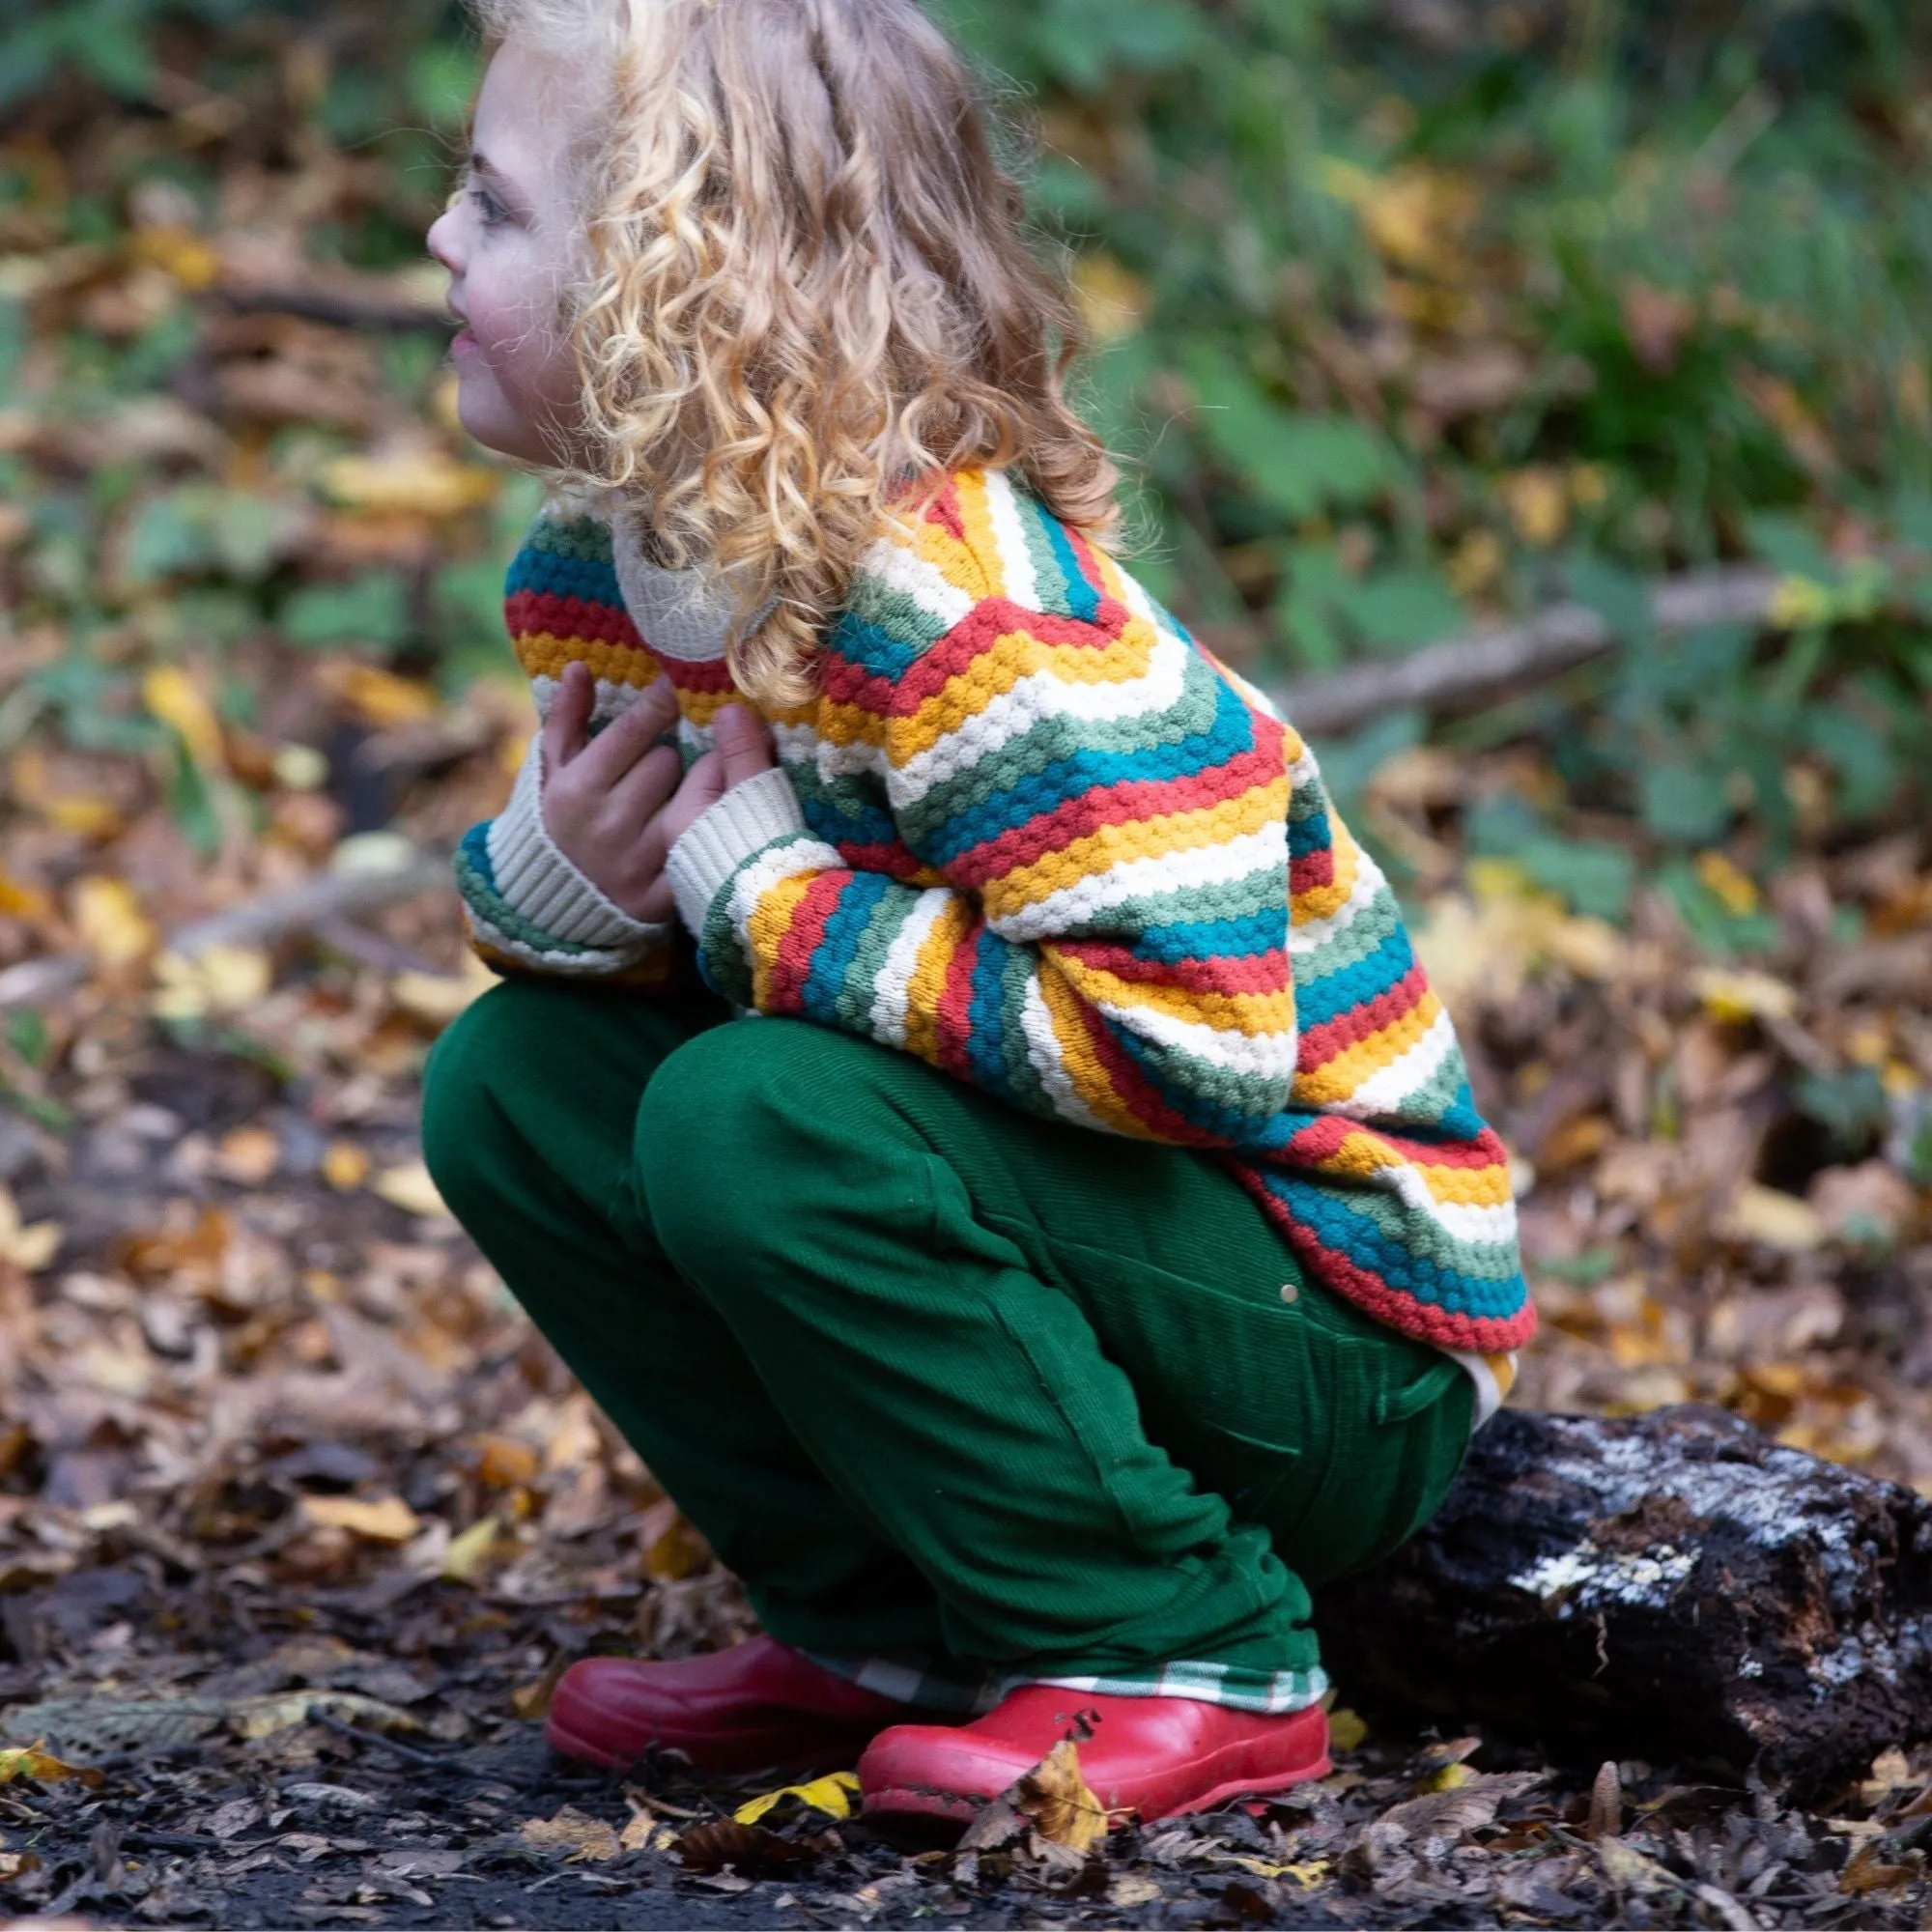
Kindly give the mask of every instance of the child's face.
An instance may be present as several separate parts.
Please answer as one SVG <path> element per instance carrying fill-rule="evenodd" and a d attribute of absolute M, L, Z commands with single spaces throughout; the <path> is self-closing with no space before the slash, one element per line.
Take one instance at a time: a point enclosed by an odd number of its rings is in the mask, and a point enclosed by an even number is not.
<path fill-rule="evenodd" d="M 570 96 L 555 63 L 506 45 L 490 62 L 476 103 L 469 175 L 461 195 L 428 231 L 428 250 L 451 274 L 450 306 L 466 325 L 452 344 L 451 357 L 459 379 L 458 414 L 465 429 L 484 445 L 534 465 L 552 465 L 570 455 L 579 413 L 578 378 L 558 301 L 571 262 L 572 214 L 565 175 L 564 140 Z"/>

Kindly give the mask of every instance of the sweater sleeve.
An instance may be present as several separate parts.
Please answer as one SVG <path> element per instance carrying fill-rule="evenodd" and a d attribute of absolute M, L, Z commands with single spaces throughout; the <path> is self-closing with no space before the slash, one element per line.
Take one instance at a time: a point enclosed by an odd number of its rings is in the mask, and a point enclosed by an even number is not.
<path fill-rule="evenodd" d="M 639 922 L 623 912 L 556 847 L 543 820 L 541 740 L 533 736 L 508 804 L 496 819 L 473 826 L 457 849 L 456 873 L 473 947 L 487 962 L 504 969 L 582 978 L 617 979 L 644 987 L 671 981 L 681 934 L 675 924 Z"/>
<path fill-rule="evenodd" d="M 1016 599 L 997 543 L 951 545 L 893 546 L 827 646 L 818 767 L 881 772 L 897 842 L 917 863 L 909 877 L 856 867 L 812 832 L 783 770 L 733 789 L 679 840 L 670 867 L 681 914 L 698 939 L 700 968 L 718 990 L 763 1012 L 800 1015 L 902 1048 L 1012 1104 L 1094 1128 L 1180 1144 L 1226 1148 L 1252 1140 L 1290 1097 L 1297 1048 L 1288 945 L 1290 733 L 1236 688 L 1109 559 L 1084 547 L 1067 558 L 1053 610 Z"/>
<path fill-rule="evenodd" d="M 675 923 L 645 923 L 626 915 L 560 851 L 542 817 L 544 772 L 540 736 L 533 736 L 507 804 L 498 816 L 469 829 L 456 854 L 456 875 L 473 946 L 486 962 L 501 970 L 610 980 L 651 991 L 684 982 L 690 944 Z M 563 667 L 574 660 L 587 663 L 597 680 L 596 722 L 609 723 L 659 673 L 628 617 L 615 574 L 608 517 L 546 509 L 533 521 L 509 568 L 505 588 L 505 624 L 520 663 L 529 678 L 539 718 L 546 715 Z"/>

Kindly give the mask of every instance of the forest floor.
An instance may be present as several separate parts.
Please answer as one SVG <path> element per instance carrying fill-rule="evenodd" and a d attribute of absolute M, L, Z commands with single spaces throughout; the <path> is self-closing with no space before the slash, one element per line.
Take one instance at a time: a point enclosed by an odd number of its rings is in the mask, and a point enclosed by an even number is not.
<path fill-rule="evenodd" d="M 1280 1800 L 1112 1834 L 1087 1855 L 1028 1830 L 980 1853 L 908 1852 L 791 1799 L 751 1832 L 728 1822 L 758 1785 L 699 1784 L 670 1762 L 603 1777 L 550 1760 L 537 1720 L 560 1667 L 593 1650 L 675 1655 L 733 1640 L 751 1626 L 735 1585 L 526 1322 L 438 1203 L 420 1165 L 414 1114 L 423 1047 L 475 987 L 449 893 L 431 889 L 355 923 L 182 959 L 158 949 L 162 925 L 323 876 L 287 838 L 208 869 L 158 817 L 143 825 L 142 899 L 95 905 L 87 975 L 33 1009 L 44 1038 L 12 1037 L 13 1106 L 0 1110 L 0 1909 L 79 1922 L 611 1926 L 1083 1922 L 1141 1924 L 1920 1925 L 1932 1904 L 1919 1839 L 1932 1833 L 1932 1755 L 1887 1754 L 1861 1783 L 1803 1811 L 1710 1767 L 1548 1765 L 1532 1740 L 1422 1730 L 1397 1714 L 1341 1715 L 1335 1775 Z M 1572 919 L 1505 876 L 1438 894 L 1421 924 L 1466 1029 L 1485 1100 L 1522 1157 L 1526 1243 L 1547 1320 L 1520 1398 L 1534 1406 L 1630 1410 L 1692 1396 L 1725 1402 L 1790 1441 L 1926 1486 L 1921 1204 L 1877 1146 L 1845 1162 L 1787 1100 L 1794 1065 L 1857 1025 L 1919 1049 L 1903 1010 L 1869 992 L 1873 953 L 1818 941 L 1819 894 L 1859 896 L 1900 929 L 1878 958 L 1892 987 L 1919 955 L 1901 903 L 1922 889 L 1902 846 L 1801 875 L 1784 903 L 1789 956 L 1747 974 L 1699 961 L 1662 923 L 1622 933 Z M 436 727 L 462 750 L 384 838 L 434 847 L 501 790 L 511 729 L 491 698 Z M 1425 762 L 1373 801 L 1397 833 Z M 104 759 L 62 770 L 66 797 L 113 781 Z M 1489 968 L 1480 985 L 1454 966 L 1464 946 Z"/>

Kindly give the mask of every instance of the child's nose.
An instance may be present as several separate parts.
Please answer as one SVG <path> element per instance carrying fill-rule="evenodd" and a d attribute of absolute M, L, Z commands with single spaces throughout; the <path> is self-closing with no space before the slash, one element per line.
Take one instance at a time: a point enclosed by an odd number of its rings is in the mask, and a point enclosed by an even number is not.
<path fill-rule="evenodd" d="M 426 245 L 431 256 L 453 274 L 460 274 L 460 258 L 454 244 L 455 210 L 448 210 L 434 222 L 427 233 Z"/>

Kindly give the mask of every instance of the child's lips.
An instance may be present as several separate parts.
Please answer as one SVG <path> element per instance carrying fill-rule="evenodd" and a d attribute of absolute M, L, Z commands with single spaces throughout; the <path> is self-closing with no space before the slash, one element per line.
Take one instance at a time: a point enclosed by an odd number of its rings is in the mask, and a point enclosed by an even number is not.
<path fill-rule="evenodd" d="M 458 355 L 475 352 L 477 346 L 475 339 L 469 328 L 466 327 L 453 337 L 450 346 L 450 354 Z"/>

